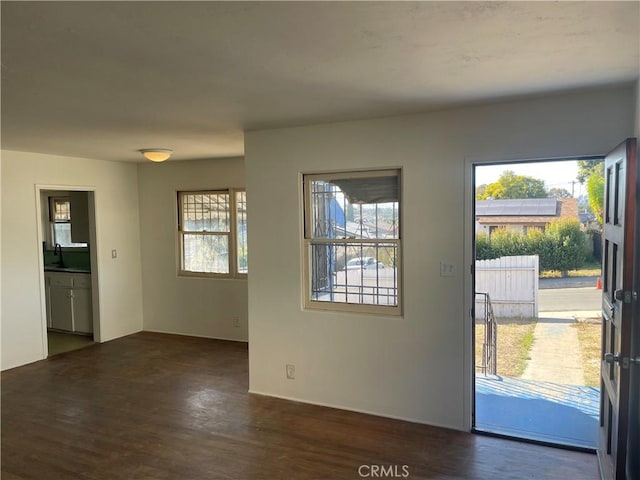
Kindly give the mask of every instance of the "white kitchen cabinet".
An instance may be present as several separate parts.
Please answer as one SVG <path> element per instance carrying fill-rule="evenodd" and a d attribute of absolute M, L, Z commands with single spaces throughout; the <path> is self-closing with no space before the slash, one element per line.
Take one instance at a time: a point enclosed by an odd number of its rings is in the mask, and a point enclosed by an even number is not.
<path fill-rule="evenodd" d="M 68 331 L 73 331 L 72 319 L 73 315 L 71 293 L 71 288 L 56 286 L 51 286 L 49 291 L 50 317 L 50 322 L 51 328 Z"/>
<path fill-rule="evenodd" d="M 73 331 L 80 333 L 93 333 L 93 327 L 92 301 L 91 280 L 90 275 L 84 274 L 74 276 L 74 287 L 72 291 L 73 295 L 72 299 L 73 315 Z"/>
<path fill-rule="evenodd" d="M 77 333 L 93 333 L 93 322 L 91 288 L 91 275 L 82 273 L 72 274 L 73 273 L 46 272 L 45 276 L 47 299 L 47 324 L 49 328 Z"/>

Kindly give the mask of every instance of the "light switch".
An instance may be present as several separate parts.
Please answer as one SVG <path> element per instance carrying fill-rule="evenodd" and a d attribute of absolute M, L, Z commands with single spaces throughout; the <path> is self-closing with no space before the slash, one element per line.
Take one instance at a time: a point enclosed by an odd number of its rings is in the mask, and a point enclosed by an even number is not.
<path fill-rule="evenodd" d="M 456 268 L 454 264 L 446 262 L 441 261 L 440 264 L 440 276 L 443 277 L 454 277 L 456 274 Z"/>
<path fill-rule="evenodd" d="M 118 258 L 117 257 L 117 251 L 116 249 L 112 249 L 111 253 L 112 259 Z"/>

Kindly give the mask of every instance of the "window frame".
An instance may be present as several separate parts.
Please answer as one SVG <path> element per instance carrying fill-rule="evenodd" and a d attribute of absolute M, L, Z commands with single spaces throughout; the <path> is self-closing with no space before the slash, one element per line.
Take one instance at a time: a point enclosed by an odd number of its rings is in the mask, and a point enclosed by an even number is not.
<path fill-rule="evenodd" d="M 339 171 L 335 170 L 324 172 L 300 173 L 302 202 L 301 209 L 302 239 L 302 308 L 306 310 L 372 314 L 383 316 L 392 316 L 397 317 L 403 315 L 403 266 L 402 243 L 403 217 L 403 200 L 402 167 L 391 167 L 387 168 Z M 311 182 L 317 180 L 326 180 L 367 178 L 396 176 L 398 180 L 398 230 L 396 239 L 379 238 L 369 239 L 347 238 L 342 239 L 313 237 L 312 228 L 313 211 L 311 195 Z M 311 290 L 313 269 L 311 252 L 313 244 L 358 244 L 356 243 L 369 244 L 377 243 L 394 244 L 396 248 L 397 288 L 396 305 L 379 305 L 373 304 L 324 301 L 313 300 Z"/>
<path fill-rule="evenodd" d="M 48 226 L 46 234 L 46 239 L 47 247 L 53 250 L 58 242 L 56 237 L 55 226 L 57 224 L 68 224 L 72 229 L 71 205 L 69 196 L 63 195 L 47 195 L 48 213 L 47 219 L 48 221 Z M 55 203 L 61 201 L 69 204 L 69 220 L 55 220 Z M 60 247 L 64 251 L 74 251 L 79 252 L 88 251 L 88 244 L 83 242 L 72 245 L 65 245 Z"/>
<path fill-rule="evenodd" d="M 238 229 L 237 200 L 236 195 L 241 192 L 245 194 L 245 209 L 246 207 L 246 188 L 228 188 L 226 189 L 186 190 L 179 190 L 176 192 L 177 200 L 177 226 L 176 233 L 177 237 L 176 241 L 177 249 L 177 273 L 179 277 L 204 278 L 233 279 L 248 279 L 248 267 L 246 272 L 240 272 L 238 265 Z M 183 198 L 187 195 L 197 195 L 199 194 L 218 194 L 228 195 L 229 201 L 229 230 L 225 232 L 221 231 L 210 232 L 186 231 L 182 228 L 183 224 Z M 229 270 L 228 273 L 211 272 L 199 272 L 184 269 L 184 238 L 185 234 L 200 234 L 227 237 Z"/>

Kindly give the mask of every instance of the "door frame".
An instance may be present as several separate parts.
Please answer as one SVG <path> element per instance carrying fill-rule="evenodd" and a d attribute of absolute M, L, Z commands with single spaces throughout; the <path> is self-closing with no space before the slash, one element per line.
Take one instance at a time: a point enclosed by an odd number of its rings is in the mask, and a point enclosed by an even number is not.
<path fill-rule="evenodd" d="M 46 238 L 43 229 L 41 191 L 81 191 L 88 192 L 88 206 L 90 245 L 89 251 L 91 270 L 93 326 L 93 338 L 95 342 L 101 342 L 101 331 L 99 307 L 99 279 L 97 237 L 96 187 L 92 186 L 49 184 L 35 184 L 35 198 L 37 226 L 37 249 L 39 272 L 40 303 L 42 335 L 42 353 L 44 358 L 48 358 L 47 325 L 46 290 L 44 275 L 44 256 L 42 246 Z"/>
<path fill-rule="evenodd" d="M 536 163 L 556 161 L 588 160 L 603 159 L 604 154 L 593 154 L 589 155 L 571 155 L 551 157 L 516 158 L 510 157 L 465 157 L 464 218 L 464 268 L 464 308 L 465 322 L 463 344 L 464 342 L 464 368 L 463 377 L 464 409 L 463 424 L 466 431 L 475 432 L 475 350 L 474 346 L 475 336 L 474 314 L 475 302 L 474 292 L 475 288 L 474 258 L 475 236 L 475 168 L 485 166 L 524 163 Z"/>

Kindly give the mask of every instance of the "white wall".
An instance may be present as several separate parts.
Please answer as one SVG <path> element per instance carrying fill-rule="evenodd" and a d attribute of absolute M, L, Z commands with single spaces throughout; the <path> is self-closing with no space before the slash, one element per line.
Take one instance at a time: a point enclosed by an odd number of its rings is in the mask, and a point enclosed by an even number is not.
<path fill-rule="evenodd" d="M 140 246 L 137 182 L 137 166 L 129 164 L 2 150 L 1 201 L 2 208 L 1 273 L 3 279 L 1 292 L 2 320 L 2 370 L 43 359 L 43 323 L 41 277 L 37 231 L 40 216 L 36 209 L 36 185 L 95 187 L 97 243 L 97 255 L 99 275 L 99 314 L 101 321 L 101 342 L 142 330 L 142 302 Z M 115 260 L 111 258 L 111 249 L 117 249 L 118 256 Z"/>
<path fill-rule="evenodd" d="M 246 133 L 245 162 L 247 173 L 250 265 L 249 302 L 250 391 L 461 429 L 469 428 L 471 361 L 470 321 L 463 303 L 470 305 L 471 295 L 465 263 L 471 255 L 464 236 L 473 233 L 473 219 L 468 215 L 471 195 L 469 158 L 491 160 L 546 158 L 605 153 L 633 132 L 632 90 L 628 88 L 585 92 L 409 116 Z M 403 172 L 404 318 L 305 311 L 301 309 L 301 267 L 300 172 L 369 168 L 402 166 Z M 455 278 L 439 277 L 439 262 L 445 260 L 459 267 Z M 296 364 L 296 380 L 285 380 L 286 363 Z"/>
<path fill-rule="evenodd" d="M 640 138 L 640 79 L 638 79 L 635 84 L 634 92 L 635 100 L 635 117 L 634 115 L 635 122 L 635 126 L 634 133 L 635 137 Z"/>
<path fill-rule="evenodd" d="M 139 164 L 138 172 L 141 221 L 144 315 L 144 329 L 148 330 L 247 341 L 247 279 L 222 279 L 183 277 L 177 276 L 177 191 L 234 188 L 245 188 L 244 162 L 242 158 L 199 161 L 169 162 L 161 164 Z M 240 327 L 235 327 L 233 321 L 236 316 L 240 321 Z"/>

